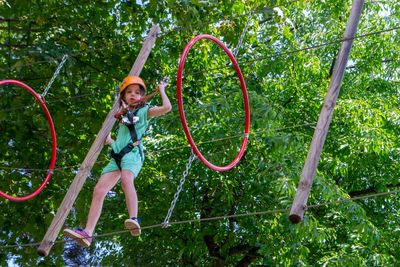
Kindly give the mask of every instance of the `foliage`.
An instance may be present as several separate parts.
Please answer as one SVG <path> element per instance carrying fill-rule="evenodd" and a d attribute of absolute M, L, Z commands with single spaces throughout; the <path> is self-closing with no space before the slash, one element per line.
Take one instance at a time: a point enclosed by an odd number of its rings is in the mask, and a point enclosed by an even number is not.
<path fill-rule="evenodd" d="M 2 79 L 12 78 L 24 81 L 41 94 L 64 54 L 70 56 L 45 99 L 54 121 L 58 138 L 57 169 L 50 183 L 38 197 L 22 204 L 1 200 L 0 265 L 33 266 L 54 266 L 74 264 L 120 266 L 394 266 L 400 261 L 399 230 L 400 202 L 397 194 L 350 201 L 349 197 L 398 189 L 400 117 L 398 105 L 399 83 L 399 35 L 396 29 L 379 33 L 399 26 L 400 6 L 398 1 L 366 1 L 342 87 L 308 203 L 321 206 L 308 209 L 301 224 L 293 225 L 288 221 L 288 211 L 294 198 L 299 178 L 330 79 L 351 6 L 352 1 L 243 1 L 85 1 L 17 1 L 0 1 L 0 71 Z M 237 57 L 248 87 L 251 107 L 251 134 L 246 154 L 237 167 L 228 172 L 216 173 L 207 169 L 198 161 L 194 162 L 173 213 L 171 222 L 266 211 L 270 213 L 172 225 L 165 229 L 158 227 L 144 229 L 141 237 L 135 240 L 127 233 L 108 235 L 103 234 L 120 231 L 127 215 L 122 191 L 119 184 L 107 197 L 96 232 L 95 245 L 84 251 L 78 250 L 60 236 L 49 257 L 37 257 L 36 246 L 19 246 L 41 241 L 71 183 L 113 103 L 114 89 L 130 69 L 152 24 L 157 22 L 162 30 L 142 72 L 143 76 L 151 89 L 164 76 L 175 77 L 180 54 L 188 41 L 198 33 L 209 33 L 220 39 L 232 50 L 236 48 L 251 10 L 253 14 Z M 185 67 L 184 88 L 185 111 L 193 135 L 204 155 L 213 162 L 224 165 L 234 158 L 241 143 L 244 120 L 242 96 L 237 78 L 228 58 L 218 46 L 209 41 L 200 41 L 190 50 Z M 47 172 L 51 143 L 47 123 L 39 107 L 28 93 L 13 86 L 0 87 L 0 178 L 1 190 L 14 195 L 28 194 L 39 185 Z M 173 80 L 167 92 L 174 104 L 173 112 L 153 120 L 146 138 L 146 163 L 135 183 L 140 199 L 139 207 L 144 227 L 162 223 L 191 153 L 178 119 Z M 106 147 L 97 161 L 66 222 L 67 226 L 84 226 L 94 185 L 108 159 Z M 160 104 L 156 96 L 151 104 Z"/>

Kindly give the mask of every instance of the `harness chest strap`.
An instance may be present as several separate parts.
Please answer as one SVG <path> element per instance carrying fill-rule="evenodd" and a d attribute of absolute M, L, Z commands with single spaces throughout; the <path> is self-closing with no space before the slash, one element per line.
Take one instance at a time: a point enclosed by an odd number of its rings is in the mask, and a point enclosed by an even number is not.
<path fill-rule="evenodd" d="M 115 152 L 112 148 L 111 151 L 111 155 L 114 159 L 119 169 L 121 170 L 121 162 L 123 157 L 127 154 L 131 152 L 136 145 L 139 149 L 139 153 L 142 161 L 143 163 L 144 159 L 142 153 L 143 153 L 140 145 L 140 141 L 138 138 L 134 123 L 129 125 L 125 125 L 128 127 L 131 137 L 132 143 L 130 143 L 123 148 L 119 153 L 115 153 Z M 140 109 L 138 109 L 134 111 L 133 116 L 136 116 L 139 110 Z"/>

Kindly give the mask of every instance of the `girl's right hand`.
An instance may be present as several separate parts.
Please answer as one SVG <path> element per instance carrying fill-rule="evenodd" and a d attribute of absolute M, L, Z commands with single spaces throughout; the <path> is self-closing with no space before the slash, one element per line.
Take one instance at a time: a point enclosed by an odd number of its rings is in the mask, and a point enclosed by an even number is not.
<path fill-rule="evenodd" d="M 165 89 L 167 86 L 169 82 L 169 78 L 167 77 L 165 77 L 158 85 L 158 89 L 161 91 L 165 91 Z"/>

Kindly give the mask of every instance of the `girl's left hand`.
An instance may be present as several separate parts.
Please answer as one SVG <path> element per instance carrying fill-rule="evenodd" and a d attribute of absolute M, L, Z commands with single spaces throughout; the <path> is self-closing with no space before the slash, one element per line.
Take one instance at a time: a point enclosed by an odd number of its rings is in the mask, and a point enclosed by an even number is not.
<path fill-rule="evenodd" d="M 122 110 L 126 109 L 128 106 L 122 98 L 121 102 L 122 104 L 120 108 Z"/>
<path fill-rule="evenodd" d="M 111 145 L 114 141 L 111 137 L 111 133 L 109 133 L 106 139 L 105 144 L 107 145 Z"/>

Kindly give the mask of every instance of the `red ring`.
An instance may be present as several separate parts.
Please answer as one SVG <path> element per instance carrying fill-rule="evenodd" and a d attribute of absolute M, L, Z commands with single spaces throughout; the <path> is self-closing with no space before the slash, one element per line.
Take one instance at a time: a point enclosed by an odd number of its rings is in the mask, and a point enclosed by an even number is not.
<path fill-rule="evenodd" d="M 52 119 L 48 110 L 44 102 L 39 94 L 38 94 L 31 88 L 27 85 L 19 81 L 15 80 L 0 80 L 0 86 L 10 84 L 12 84 L 24 89 L 32 94 L 38 102 L 42 108 L 44 112 L 51 130 L 52 140 L 52 154 L 50 163 L 47 176 L 43 182 L 37 190 L 30 194 L 25 196 L 19 197 L 14 197 L 7 194 L 1 191 L 0 192 L 0 196 L 1 196 L 11 201 L 20 202 L 25 201 L 31 199 L 37 195 L 42 191 L 49 181 L 52 175 L 55 166 L 56 158 L 56 150 L 57 146 L 56 141 L 56 135 L 54 125 Z"/>
<path fill-rule="evenodd" d="M 209 168 L 216 171 L 220 171 L 220 172 L 229 170 L 237 165 L 244 153 L 248 141 L 250 126 L 250 112 L 248 96 L 246 87 L 244 79 L 242 73 L 234 56 L 228 48 L 219 40 L 213 36 L 205 34 L 201 34 L 193 38 L 186 46 L 184 50 L 180 59 L 177 76 L 177 94 L 178 106 L 182 125 L 186 136 L 194 152 L 199 159 Z M 224 51 L 229 57 L 231 61 L 235 68 L 237 74 L 239 78 L 244 98 L 245 120 L 245 125 L 244 136 L 240 150 L 237 156 L 232 162 L 225 166 L 219 166 L 215 165 L 207 160 L 201 153 L 198 149 L 192 137 L 189 129 L 187 123 L 184 111 L 182 96 L 182 76 L 187 55 L 191 47 L 201 39 L 207 39 L 211 40 L 221 47 Z"/>

